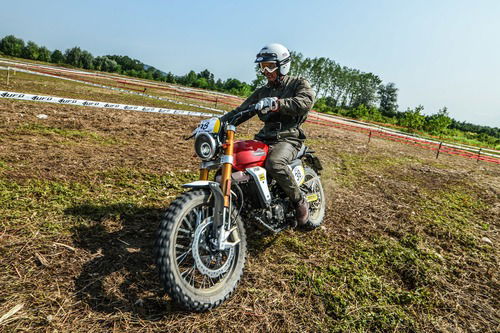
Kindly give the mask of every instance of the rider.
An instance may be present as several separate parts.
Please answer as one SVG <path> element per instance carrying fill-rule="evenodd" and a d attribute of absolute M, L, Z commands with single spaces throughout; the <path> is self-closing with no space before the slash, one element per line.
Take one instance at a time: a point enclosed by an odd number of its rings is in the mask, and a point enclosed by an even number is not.
<path fill-rule="evenodd" d="M 237 108 L 223 116 L 224 120 L 230 119 L 239 112 L 247 109 L 250 105 L 255 104 L 256 113 L 250 113 L 240 118 L 236 126 L 257 114 L 264 123 L 264 127 L 255 135 L 255 139 L 262 141 L 270 146 L 270 151 L 266 161 L 265 168 L 281 187 L 295 205 L 297 221 L 299 225 L 303 225 L 307 222 L 309 214 L 308 209 L 308 204 L 294 180 L 288 165 L 296 157 L 302 146 L 305 139 L 304 131 L 299 127 L 305 120 L 314 103 L 315 95 L 308 81 L 302 78 L 293 77 L 288 75 L 290 69 L 291 59 L 289 50 L 281 44 L 272 43 L 267 45 L 257 54 L 255 62 L 259 64 L 260 70 L 268 80 L 267 85 L 259 88 Z"/>

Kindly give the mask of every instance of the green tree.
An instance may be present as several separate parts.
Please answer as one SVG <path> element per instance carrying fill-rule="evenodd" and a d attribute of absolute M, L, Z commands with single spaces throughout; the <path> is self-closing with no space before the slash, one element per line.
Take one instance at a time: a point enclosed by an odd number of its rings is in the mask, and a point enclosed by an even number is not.
<path fill-rule="evenodd" d="M 258 65 L 255 66 L 256 77 L 252 82 L 252 88 L 255 89 L 264 86 L 267 82 L 267 80 L 260 70 L 260 66 Z"/>
<path fill-rule="evenodd" d="M 116 61 L 108 58 L 109 57 L 103 56 L 99 56 L 93 59 L 93 68 L 100 71 L 115 72 L 117 72 L 119 67 Z"/>
<path fill-rule="evenodd" d="M 5 37 L 0 41 L 0 50 L 3 54 L 15 57 L 21 57 L 23 49 L 25 45 L 24 41 L 12 35 L 9 35 Z"/>
<path fill-rule="evenodd" d="M 356 107 L 360 105 L 371 106 L 375 103 L 376 99 L 376 95 L 377 89 L 381 81 L 379 77 L 371 73 L 358 73 L 354 79 L 353 95 L 349 106 Z"/>
<path fill-rule="evenodd" d="M 65 51 L 65 57 L 66 63 L 76 67 L 80 67 L 81 68 L 83 64 L 82 59 L 82 50 L 78 47 L 74 47 Z"/>
<path fill-rule="evenodd" d="M 192 70 L 186 75 L 185 80 L 185 84 L 189 86 L 193 86 L 193 85 L 197 79 L 197 77 L 196 73 Z"/>
<path fill-rule="evenodd" d="M 235 90 L 239 90 L 241 87 L 242 83 L 238 79 L 230 78 L 224 82 L 223 86 L 226 91 Z"/>
<path fill-rule="evenodd" d="M 214 74 L 212 73 L 207 69 L 206 69 L 201 72 L 198 75 L 199 78 L 204 79 L 206 80 L 207 84 L 206 88 L 208 88 L 213 89 L 215 86 L 215 81 Z"/>
<path fill-rule="evenodd" d="M 94 69 L 110 72 L 120 72 L 120 67 L 115 60 L 109 59 L 109 58 L 105 56 L 100 56 L 102 57 L 98 57 L 94 58 L 93 63 Z"/>
<path fill-rule="evenodd" d="M 451 125 L 452 119 L 450 118 L 446 107 L 441 108 L 437 114 L 432 115 L 426 119 L 425 128 L 428 131 L 435 134 L 441 134 L 445 132 L 447 128 Z"/>
<path fill-rule="evenodd" d="M 50 57 L 50 62 L 57 64 L 65 63 L 66 61 L 64 54 L 59 50 L 58 51 L 57 49 L 53 51 Z"/>
<path fill-rule="evenodd" d="M 291 67 L 290 69 L 291 75 L 297 76 L 301 76 L 301 74 L 300 72 L 303 59 L 304 58 L 302 54 L 298 52 L 292 51 L 290 51 L 290 55 L 292 60 L 291 63 Z"/>
<path fill-rule="evenodd" d="M 222 85 L 222 89 L 220 90 L 226 91 L 230 93 L 242 96 L 246 96 L 250 95 L 253 90 L 252 86 L 251 86 L 246 83 L 233 78 L 228 78 Z"/>
<path fill-rule="evenodd" d="M 244 81 L 242 86 L 237 93 L 238 95 L 246 97 L 250 95 L 253 91 L 253 90 L 252 86 L 247 84 Z"/>
<path fill-rule="evenodd" d="M 176 79 L 174 75 L 170 72 L 168 72 L 166 76 L 165 82 L 166 81 L 168 83 L 176 83 Z"/>
<path fill-rule="evenodd" d="M 145 69 L 145 65 L 137 59 L 133 59 L 127 56 L 111 55 L 107 55 L 106 57 L 115 61 L 116 61 L 123 71 L 128 71 L 132 69 L 136 71 L 137 72 L 141 71 Z"/>
<path fill-rule="evenodd" d="M 385 116 L 390 117 L 395 116 L 398 108 L 397 101 L 397 93 L 398 89 L 396 87 L 394 83 L 390 82 L 385 85 L 380 85 L 378 89 L 378 95 L 380 102 L 379 108 L 381 113 Z"/>
<path fill-rule="evenodd" d="M 318 58 L 311 59 L 311 66 L 309 67 L 309 71 L 308 76 L 312 87 L 315 91 L 315 95 L 318 97 L 324 93 L 327 83 L 328 83 L 327 78 L 332 73 L 329 73 L 329 59 L 322 57 Z"/>
<path fill-rule="evenodd" d="M 107 71 L 106 65 L 105 62 L 108 58 L 104 56 L 97 56 L 99 57 L 95 57 L 93 61 L 93 68 L 99 71 Z"/>
<path fill-rule="evenodd" d="M 403 116 L 400 120 L 400 125 L 404 126 L 410 129 L 411 130 L 418 130 L 422 129 L 425 123 L 425 116 L 420 113 L 424 110 L 423 106 L 419 105 L 414 109 L 413 110 L 409 108 L 404 112 Z"/>
<path fill-rule="evenodd" d="M 140 72 L 136 70 L 132 69 L 127 71 L 126 70 L 126 75 L 132 76 L 134 77 L 138 77 L 140 74 Z"/>
<path fill-rule="evenodd" d="M 93 62 L 94 58 L 90 52 L 83 50 L 80 57 L 81 65 L 80 67 L 82 67 L 85 69 L 93 69 Z"/>
<path fill-rule="evenodd" d="M 162 72 L 158 70 L 154 70 L 153 73 L 153 78 L 154 80 L 165 81 L 165 77 L 163 76 L 165 76 Z"/>
<path fill-rule="evenodd" d="M 194 82 L 194 86 L 196 87 L 205 89 L 208 88 L 209 84 L 206 78 L 202 77 L 200 77 Z"/>
<path fill-rule="evenodd" d="M 337 105 L 338 96 L 341 91 L 342 73 L 342 67 L 331 59 L 328 64 L 328 72 L 329 74 L 326 79 L 326 95 L 331 98 L 330 102 L 334 102 L 333 103 L 332 107 Z"/>
<path fill-rule="evenodd" d="M 39 48 L 39 53 L 38 60 L 46 62 L 49 62 L 51 58 L 51 52 L 45 47 L 43 46 Z"/>
<path fill-rule="evenodd" d="M 29 41 L 26 45 L 22 50 L 21 55 L 23 58 L 28 59 L 37 60 L 39 56 L 39 46 L 35 43 L 33 41 Z"/>
<path fill-rule="evenodd" d="M 224 83 L 220 78 L 216 81 L 215 85 L 216 89 L 220 91 L 224 91 Z"/>

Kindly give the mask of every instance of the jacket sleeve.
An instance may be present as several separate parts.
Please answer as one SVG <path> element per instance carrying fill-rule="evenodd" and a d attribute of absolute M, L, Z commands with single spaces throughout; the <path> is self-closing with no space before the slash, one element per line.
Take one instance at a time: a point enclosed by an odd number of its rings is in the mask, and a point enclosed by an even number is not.
<path fill-rule="evenodd" d="M 259 90 L 261 89 L 257 89 L 238 107 L 224 115 L 219 118 L 223 121 L 228 121 L 240 112 L 246 110 L 249 106 L 258 102 L 259 100 Z M 237 126 L 246 121 L 252 118 L 256 113 L 257 112 L 251 112 L 246 115 L 238 120 L 235 126 Z"/>
<path fill-rule="evenodd" d="M 280 106 L 279 112 L 286 115 L 293 116 L 302 116 L 312 109 L 315 101 L 315 94 L 308 81 L 304 79 L 300 79 L 300 82 L 298 83 L 294 97 L 286 98 L 279 100 Z"/>

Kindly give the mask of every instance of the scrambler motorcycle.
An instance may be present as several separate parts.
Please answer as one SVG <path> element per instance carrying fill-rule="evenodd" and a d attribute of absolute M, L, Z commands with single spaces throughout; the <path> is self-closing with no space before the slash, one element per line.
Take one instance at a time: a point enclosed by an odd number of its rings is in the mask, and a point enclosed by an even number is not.
<path fill-rule="evenodd" d="M 176 302 L 191 311 L 205 311 L 220 305 L 233 293 L 243 273 L 247 252 L 246 229 L 253 223 L 274 233 L 296 226 L 294 205 L 290 201 L 275 180 L 268 176 L 264 164 L 269 151 L 268 145 L 256 140 L 234 141 L 238 118 L 254 110 L 253 106 L 225 122 L 217 118 L 203 120 L 193 132 L 195 150 L 201 161 L 199 180 L 183 185 L 188 190 L 175 199 L 168 208 L 162 219 L 156 235 L 154 253 L 161 283 L 167 294 Z M 325 212 L 325 197 L 319 174 L 322 169 L 319 159 L 313 155 L 313 151 L 302 145 L 302 149 L 288 167 L 309 204 L 310 216 L 304 228 L 314 229 L 322 223 Z M 209 180 L 210 171 L 215 171 L 213 181 Z"/>

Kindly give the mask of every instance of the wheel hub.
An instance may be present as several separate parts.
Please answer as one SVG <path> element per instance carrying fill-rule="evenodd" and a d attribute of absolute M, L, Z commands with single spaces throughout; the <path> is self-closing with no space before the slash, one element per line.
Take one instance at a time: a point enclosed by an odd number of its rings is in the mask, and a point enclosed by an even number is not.
<path fill-rule="evenodd" d="M 209 240 L 210 230 L 209 226 L 213 223 L 213 219 L 211 217 L 204 220 L 195 230 L 192 245 L 192 252 L 196 267 L 199 271 L 201 273 L 211 278 L 216 278 L 224 274 L 229 269 L 234 257 L 234 246 L 224 251 L 213 251 L 211 244 L 209 244 Z"/>

